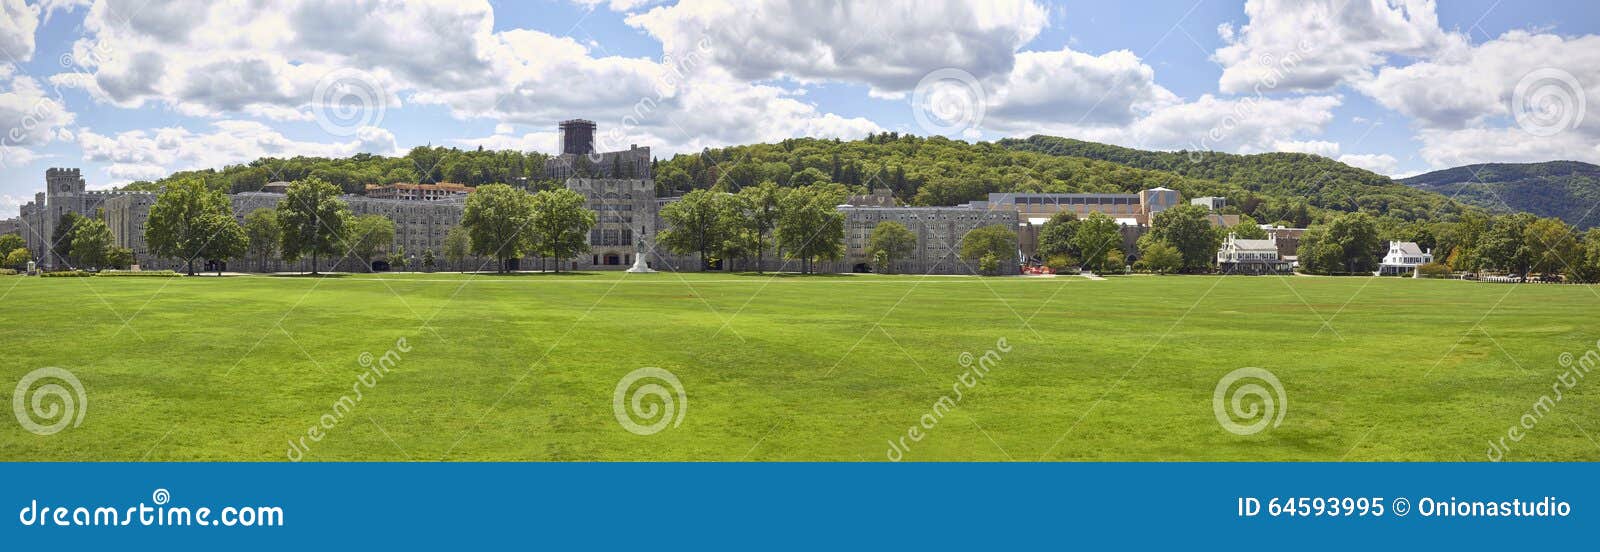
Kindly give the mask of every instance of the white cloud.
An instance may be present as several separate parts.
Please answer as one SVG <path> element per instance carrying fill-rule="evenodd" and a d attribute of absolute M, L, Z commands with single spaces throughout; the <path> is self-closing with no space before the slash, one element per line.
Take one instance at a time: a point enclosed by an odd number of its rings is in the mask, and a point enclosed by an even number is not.
<path fill-rule="evenodd" d="M 1213 58 L 1225 68 L 1218 84 L 1223 93 L 1244 93 L 1262 90 L 1325 90 L 1340 84 L 1362 80 L 1392 55 L 1424 56 L 1464 41 L 1462 37 L 1441 31 L 1433 0 L 1249 0 L 1244 7 L 1249 22 L 1237 31 L 1230 25 L 1219 26 L 1219 35 L 1228 45 L 1216 51 Z"/>
<path fill-rule="evenodd" d="M 1272 145 L 1271 150 L 1281 152 L 1293 152 L 1313 154 L 1331 158 L 1337 156 L 1341 146 L 1336 142 L 1312 140 L 1302 141 L 1285 140 L 1276 142 Z"/>
<path fill-rule="evenodd" d="M 1535 137 L 1516 127 L 1504 128 L 1432 129 L 1424 129 L 1417 134 L 1423 144 L 1420 149 L 1421 155 L 1434 169 L 1489 162 L 1526 163 L 1556 160 L 1573 160 L 1600 164 L 1600 143 L 1577 132 L 1567 132 L 1548 137 Z"/>
<path fill-rule="evenodd" d="M 1294 143 L 1297 136 L 1319 133 L 1333 118 L 1333 111 L 1342 101 L 1335 96 L 1309 96 L 1285 99 L 1242 98 L 1220 98 L 1204 94 L 1198 100 L 1159 107 L 1126 125 L 1087 126 L 1073 125 L 1047 126 L 1038 130 L 1011 133 L 1015 135 L 1038 132 L 1145 149 L 1207 151 L 1250 153 L 1274 150 L 1278 144 Z"/>
<path fill-rule="evenodd" d="M 829 80 L 866 83 L 876 95 L 892 97 L 911 89 L 926 74 L 940 68 L 958 68 L 983 79 L 1011 71 L 1016 50 L 1036 37 L 1048 22 L 1047 10 L 1030 0 L 990 0 L 975 3 L 952 0 L 883 0 L 871 2 L 807 3 L 772 0 L 733 2 L 718 0 L 686 0 L 670 7 L 659 7 L 626 18 L 628 24 L 642 29 L 661 41 L 668 56 L 682 56 L 704 48 L 708 62 L 743 80 L 761 80 L 786 76 L 803 82 Z"/>
<path fill-rule="evenodd" d="M 399 155 L 393 134 L 383 129 L 368 127 L 360 129 L 352 141 L 326 143 L 291 140 L 265 124 L 257 121 L 221 120 L 212 123 L 212 133 L 199 133 L 180 127 L 128 131 L 112 135 L 103 135 L 82 127 L 75 135 L 86 161 L 107 164 L 104 173 L 115 181 L 107 185 L 121 185 L 133 180 L 162 178 L 178 171 L 221 167 L 250 161 L 263 157 L 279 157 L 308 156 L 339 157 L 363 153 Z"/>
<path fill-rule="evenodd" d="M 0 113 L 0 150 L 0 168 L 12 168 L 27 164 L 41 157 L 33 148 L 47 144 L 59 137 L 64 127 L 73 123 L 76 117 L 58 99 L 49 94 L 34 79 L 17 75 L 8 85 L 0 89 Z"/>
<path fill-rule="evenodd" d="M 1129 51 L 1119 50 L 1096 56 L 1065 49 L 1052 52 L 1023 52 L 1018 54 L 1015 68 L 995 85 L 985 116 L 992 117 L 1000 128 L 1052 123 L 1088 124 L 1125 124 L 1150 111 L 1180 103 L 1176 95 L 1155 83 L 1154 70 Z"/>
<path fill-rule="evenodd" d="M 20 63 L 30 60 L 35 50 L 35 33 L 38 25 L 40 12 L 38 7 L 25 4 L 23 0 L 0 0 L 0 56 L 6 63 L 14 59 Z"/>
<path fill-rule="evenodd" d="M 1509 115 L 1516 86 L 1525 77 L 1536 71 L 1553 68 L 1570 74 L 1580 87 L 1564 91 L 1572 100 L 1583 94 L 1588 105 L 1596 105 L 1600 98 L 1600 43 L 1600 36 L 1591 35 L 1569 38 L 1548 34 L 1533 34 L 1522 31 L 1513 31 L 1477 46 L 1457 48 L 1435 59 L 1406 66 L 1385 68 L 1372 80 L 1356 87 L 1383 105 L 1415 119 L 1422 126 L 1434 128 L 1463 128 L 1480 124 L 1493 117 Z M 1586 127 L 1600 135 L 1600 117 L 1585 118 Z"/>
<path fill-rule="evenodd" d="M 1337 160 L 1348 165 L 1368 170 L 1382 175 L 1392 175 L 1398 171 L 1398 160 L 1389 154 L 1346 154 L 1339 156 Z"/>

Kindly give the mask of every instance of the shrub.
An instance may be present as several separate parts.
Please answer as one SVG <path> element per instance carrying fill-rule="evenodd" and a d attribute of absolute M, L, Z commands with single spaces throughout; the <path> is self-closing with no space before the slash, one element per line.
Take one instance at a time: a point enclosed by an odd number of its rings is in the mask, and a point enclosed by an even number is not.
<path fill-rule="evenodd" d="M 17 270 L 6 268 L 0 268 L 0 276 L 7 276 L 19 274 Z"/>
<path fill-rule="evenodd" d="M 130 271 L 123 270 L 105 270 L 96 274 L 97 277 L 178 277 L 183 275 L 171 270 Z"/>
<path fill-rule="evenodd" d="M 1434 262 L 1421 265 L 1416 268 L 1417 272 L 1420 277 L 1433 278 L 1447 278 L 1452 275 L 1452 271 L 1450 267 L 1442 263 Z"/>
<path fill-rule="evenodd" d="M 79 270 L 68 270 L 64 271 L 45 272 L 40 275 L 43 277 L 87 277 L 92 275 L 91 273 Z"/>
<path fill-rule="evenodd" d="M 1064 254 L 1058 254 L 1049 257 L 1045 263 L 1056 274 L 1073 273 L 1078 272 L 1079 262 L 1070 255 Z"/>

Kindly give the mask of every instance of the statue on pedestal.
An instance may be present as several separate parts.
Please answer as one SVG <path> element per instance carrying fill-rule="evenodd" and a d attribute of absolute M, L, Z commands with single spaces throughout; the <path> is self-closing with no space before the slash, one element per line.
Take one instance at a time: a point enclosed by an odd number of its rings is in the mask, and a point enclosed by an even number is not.
<path fill-rule="evenodd" d="M 626 270 L 626 272 L 633 273 L 652 273 L 657 272 L 648 266 L 646 259 L 648 255 L 649 249 L 647 242 L 645 227 L 642 224 L 639 231 L 635 236 L 636 251 L 633 266 Z"/>

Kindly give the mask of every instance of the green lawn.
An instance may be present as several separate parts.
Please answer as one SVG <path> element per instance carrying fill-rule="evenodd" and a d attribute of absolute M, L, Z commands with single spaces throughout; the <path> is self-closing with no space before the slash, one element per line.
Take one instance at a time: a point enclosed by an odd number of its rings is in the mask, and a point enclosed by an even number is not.
<path fill-rule="evenodd" d="M 1357 460 L 1485 460 L 1487 448 L 1558 382 L 1561 352 L 1582 356 L 1600 340 L 1600 288 L 1367 278 L 1170 276 L 1085 279 L 851 276 L 773 278 L 754 275 L 589 273 L 554 275 L 357 275 L 335 278 L 0 278 L 0 393 L 8 397 L 24 375 L 40 367 L 64 367 L 80 380 L 89 401 L 81 425 L 38 436 L 7 416 L 0 423 L 0 460 L 285 460 L 289 447 L 360 382 L 362 353 L 381 356 L 403 337 L 411 349 L 316 441 L 309 441 L 305 460 L 885 460 L 888 448 L 959 382 L 962 352 L 981 356 L 1003 337 L 1011 348 L 973 388 L 905 453 L 906 460 Z M 1510 460 L 1600 460 L 1600 376 L 1578 381 L 1504 456 Z M 1240 367 L 1264 367 L 1283 382 L 1289 405 L 1280 425 L 1246 437 L 1223 430 L 1212 410 L 1217 380 Z M 612 410 L 618 379 L 641 367 L 662 367 L 679 377 L 689 403 L 680 424 L 650 436 L 625 431 Z"/>

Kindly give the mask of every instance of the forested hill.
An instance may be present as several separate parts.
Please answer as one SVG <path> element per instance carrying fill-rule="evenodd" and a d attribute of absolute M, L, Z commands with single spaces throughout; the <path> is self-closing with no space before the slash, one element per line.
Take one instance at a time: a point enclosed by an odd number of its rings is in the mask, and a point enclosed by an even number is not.
<path fill-rule="evenodd" d="M 1524 164 L 1478 164 L 1432 172 L 1400 180 L 1403 184 L 1422 190 L 1439 193 L 1496 212 L 1526 211 L 1543 217 L 1556 216 L 1581 230 L 1600 226 L 1600 167 L 1575 160 Z"/>
<path fill-rule="evenodd" d="M 1227 196 L 1231 212 L 1247 214 L 1262 222 L 1306 226 L 1335 211 L 1363 211 L 1401 221 L 1449 220 L 1466 206 L 1436 194 L 1403 186 L 1382 176 L 1316 156 L 1300 154 L 1237 155 L 1208 153 L 1193 161 L 1184 153 L 1150 152 L 1052 137 L 971 144 L 936 136 L 927 138 L 888 132 L 853 141 L 803 138 L 713 149 L 656 160 L 654 170 L 659 194 L 666 196 L 707 188 L 735 190 L 770 180 L 782 186 L 796 187 L 821 182 L 840 183 L 861 192 L 873 187 L 887 188 L 909 205 L 949 206 L 984 199 L 993 192 L 1126 193 L 1162 186 L 1178 190 L 1186 197 Z M 362 193 L 367 185 L 400 182 L 455 182 L 476 185 L 498 182 L 537 189 L 559 186 L 559 182 L 538 179 L 549 156 L 535 152 L 470 150 L 421 146 L 398 158 L 363 154 L 345 158 L 267 158 L 228 167 L 178 173 L 155 182 L 135 182 L 128 189 L 156 190 L 175 178 L 198 178 L 214 189 L 233 192 L 258 190 L 269 181 L 320 178 L 350 193 Z"/>
<path fill-rule="evenodd" d="M 1172 152 L 1148 151 L 1058 137 L 1036 135 L 1026 139 L 1007 139 L 997 142 L 1007 149 L 1108 161 L 1128 166 L 1232 184 L 1268 197 L 1305 198 L 1312 206 L 1339 211 L 1362 211 L 1387 214 L 1406 220 L 1437 219 L 1460 213 L 1461 205 L 1445 196 L 1408 187 L 1384 176 L 1317 155 L 1281 152 L 1246 155 L 1211 152 Z"/>
<path fill-rule="evenodd" d="M 970 144 L 938 137 L 924 138 L 890 132 L 855 141 L 804 139 L 706 150 L 700 154 L 676 156 L 657 169 L 658 184 L 667 194 L 722 184 L 732 189 L 766 180 L 802 184 L 822 179 L 854 186 L 885 185 L 909 203 L 920 205 L 953 205 L 986 197 L 990 192 L 1130 192 L 1157 186 L 1177 189 L 1187 198 L 1211 195 L 1225 196 L 1243 212 L 1263 222 L 1286 222 L 1302 226 L 1326 211 L 1364 211 L 1403 220 L 1445 220 L 1459 213 L 1466 206 L 1439 195 L 1406 187 L 1383 176 L 1314 155 L 1285 153 L 1250 155 L 1207 153 L 1192 160 L 1187 153 L 1152 152 L 1040 135 L 1029 139 Z"/>

